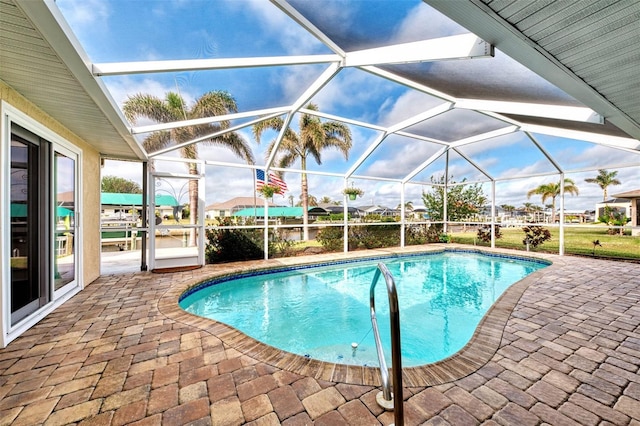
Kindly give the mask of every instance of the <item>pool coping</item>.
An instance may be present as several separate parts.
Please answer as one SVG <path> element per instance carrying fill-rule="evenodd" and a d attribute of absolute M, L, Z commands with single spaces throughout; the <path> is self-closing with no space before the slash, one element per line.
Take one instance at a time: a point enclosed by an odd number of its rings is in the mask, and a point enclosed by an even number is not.
<path fill-rule="evenodd" d="M 469 342 L 459 351 L 449 357 L 434 363 L 419 366 L 403 367 L 403 386 L 408 387 L 432 386 L 458 380 L 476 371 L 490 360 L 499 348 L 505 326 L 521 296 L 529 287 L 537 282 L 542 274 L 550 272 L 563 264 L 561 257 L 546 254 L 452 244 L 432 244 L 425 246 L 417 246 L 349 252 L 245 262 L 238 262 L 204 266 L 209 270 L 195 278 L 173 283 L 158 301 L 158 308 L 161 313 L 172 320 L 197 328 L 217 337 L 226 345 L 247 356 L 281 369 L 322 380 L 359 385 L 381 386 L 379 367 L 338 364 L 316 360 L 284 351 L 261 342 L 228 325 L 186 312 L 179 306 L 178 301 L 183 294 L 206 280 L 252 271 L 278 269 L 295 266 L 307 266 L 332 262 L 359 260 L 389 256 L 424 253 L 435 253 L 443 251 L 474 251 L 489 254 L 551 262 L 546 268 L 536 271 L 510 286 L 498 299 L 483 317 Z M 208 275 L 205 280 L 201 275 Z"/>

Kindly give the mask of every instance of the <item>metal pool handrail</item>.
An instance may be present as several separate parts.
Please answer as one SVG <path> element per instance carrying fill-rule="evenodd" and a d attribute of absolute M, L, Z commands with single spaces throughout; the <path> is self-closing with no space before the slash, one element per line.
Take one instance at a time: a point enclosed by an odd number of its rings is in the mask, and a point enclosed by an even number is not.
<path fill-rule="evenodd" d="M 403 426 L 403 399 L 402 376 L 401 353 L 400 323 L 397 293 L 394 279 L 386 266 L 382 263 L 378 263 L 378 267 L 373 278 L 370 289 L 370 313 L 372 325 L 380 367 L 382 386 L 382 395 L 384 399 L 388 404 L 390 409 L 393 406 L 395 426 Z M 375 287 L 381 274 L 385 277 L 389 301 L 390 317 L 392 361 L 393 385 L 393 396 L 391 392 L 389 380 L 389 371 L 387 367 L 381 342 L 377 322 L 375 308 Z M 382 401 L 378 401 L 383 406 L 387 407 Z"/>

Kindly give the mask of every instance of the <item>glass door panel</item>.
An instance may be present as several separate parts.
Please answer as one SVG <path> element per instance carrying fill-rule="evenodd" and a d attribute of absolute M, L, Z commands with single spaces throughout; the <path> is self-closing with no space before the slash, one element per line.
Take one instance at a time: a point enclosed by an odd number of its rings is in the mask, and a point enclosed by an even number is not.
<path fill-rule="evenodd" d="M 155 189 L 151 195 L 151 204 L 155 218 L 151 224 L 150 241 L 150 264 L 152 269 L 185 268 L 204 265 L 204 201 L 199 195 L 204 192 L 204 180 L 202 175 L 160 176 L 151 173 L 150 186 Z"/>
<path fill-rule="evenodd" d="M 76 229 L 75 225 L 76 203 L 76 159 L 72 154 L 66 155 L 56 150 L 54 157 L 54 194 L 55 198 L 54 247 L 54 287 L 56 291 L 76 280 L 76 267 L 77 263 L 75 245 Z"/>
<path fill-rule="evenodd" d="M 41 294 L 39 269 L 40 265 L 40 240 L 38 231 L 39 171 L 38 153 L 39 147 L 12 134 L 11 149 L 11 185 L 10 198 L 11 220 L 11 289 L 11 323 L 15 324 L 39 308 L 39 301 Z"/>

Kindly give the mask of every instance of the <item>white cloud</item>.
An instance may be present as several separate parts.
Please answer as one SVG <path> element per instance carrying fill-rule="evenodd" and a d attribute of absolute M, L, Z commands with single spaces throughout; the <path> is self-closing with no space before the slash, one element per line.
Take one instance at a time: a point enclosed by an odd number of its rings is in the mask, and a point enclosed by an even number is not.
<path fill-rule="evenodd" d="M 582 165 L 582 167 L 596 167 L 603 168 L 610 164 L 629 164 L 640 161 L 640 155 L 635 155 L 625 151 L 614 149 L 600 145 L 594 145 L 586 144 L 587 148 L 581 152 L 569 158 L 564 158 L 561 160 L 565 161 L 571 165 Z"/>
<path fill-rule="evenodd" d="M 257 16 L 258 25 L 266 32 L 264 36 L 275 37 L 274 42 L 278 42 L 286 49 L 289 54 L 296 55 L 322 50 L 322 44 L 283 13 L 279 9 L 269 2 L 253 0 L 247 0 L 243 1 L 232 1 L 227 4 L 228 7 L 236 7 L 241 8 L 243 12 L 250 10 L 254 12 Z M 323 12 L 332 13 L 331 7 L 323 7 Z"/>
<path fill-rule="evenodd" d="M 87 0 L 81 1 L 61 0 L 57 0 L 56 4 L 62 12 L 67 22 L 72 23 L 74 27 L 84 31 L 90 29 L 95 30 L 96 26 L 103 27 L 111 16 L 110 3 L 102 0 Z"/>
<path fill-rule="evenodd" d="M 107 176 L 117 176 L 137 183 L 142 186 L 142 163 L 128 161 L 106 160 L 105 159 L 104 166 L 101 170 L 102 177 Z"/>
<path fill-rule="evenodd" d="M 385 117 L 381 120 L 384 125 L 391 126 L 409 118 L 420 114 L 438 105 L 442 104 L 442 100 L 426 95 L 423 93 L 407 89 L 406 91 L 395 99 L 392 104 L 388 104 L 388 109 L 379 108 L 379 113 Z"/>
<path fill-rule="evenodd" d="M 411 9 L 401 24 L 394 38 L 394 42 L 405 42 L 429 39 L 465 33 L 470 32 L 461 26 L 443 15 L 439 12 L 427 5 L 421 3 Z"/>

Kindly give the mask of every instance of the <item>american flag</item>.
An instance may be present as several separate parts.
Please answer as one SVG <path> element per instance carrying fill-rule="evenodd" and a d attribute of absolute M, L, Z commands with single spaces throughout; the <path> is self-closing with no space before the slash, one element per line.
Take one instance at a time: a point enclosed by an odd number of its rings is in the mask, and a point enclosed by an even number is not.
<path fill-rule="evenodd" d="M 256 190 L 258 190 L 267 183 L 278 187 L 278 191 L 275 193 L 283 195 L 288 189 L 286 182 L 278 177 L 275 173 L 269 173 L 268 182 L 266 181 L 265 176 L 265 171 L 260 169 L 256 169 Z"/>

